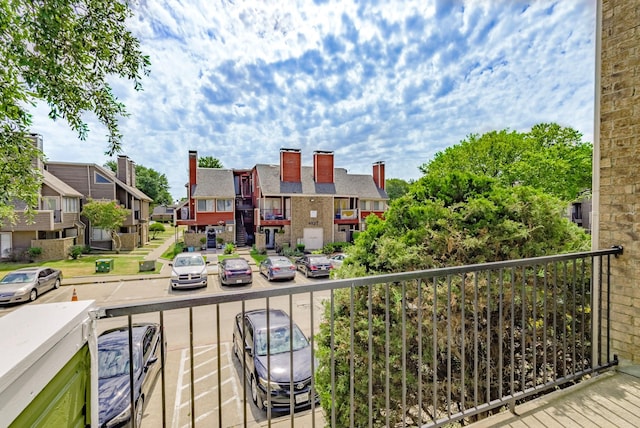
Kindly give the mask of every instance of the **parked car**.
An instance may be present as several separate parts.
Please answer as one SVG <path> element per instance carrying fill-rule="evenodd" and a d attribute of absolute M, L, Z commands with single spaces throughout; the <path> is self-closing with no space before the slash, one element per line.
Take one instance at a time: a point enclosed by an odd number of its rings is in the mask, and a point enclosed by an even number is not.
<path fill-rule="evenodd" d="M 290 280 L 294 279 L 296 272 L 296 267 L 287 257 L 279 256 L 270 256 L 262 261 L 259 266 L 259 272 L 265 276 L 270 281 L 277 279 L 285 279 Z"/>
<path fill-rule="evenodd" d="M 47 291 L 60 288 L 62 278 L 62 274 L 60 270 L 43 266 L 38 267 L 31 267 L 19 269 L 8 273 L 0 280 L 0 304 L 18 303 L 36 300 L 38 296 Z"/>
<path fill-rule="evenodd" d="M 346 257 L 347 256 L 343 253 L 338 253 L 329 257 L 330 262 L 332 266 L 333 269 L 338 268 L 342 266 L 343 262 Z"/>
<path fill-rule="evenodd" d="M 329 276 L 332 266 L 330 261 L 325 254 L 309 254 L 297 259 L 296 263 L 297 269 L 304 273 L 305 277 L 314 277 Z"/>
<path fill-rule="evenodd" d="M 200 253 L 190 252 L 177 254 L 170 265 L 172 269 L 170 282 L 172 289 L 183 288 L 189 288 L 206 287 L 208 284 L 208 276 L 207 267 L 208 263 Z"/>
<path fill-rule="evenodd" d="M 226 258 L 219 262 L 218 271 L 219 280 L 221 285 L 247 284 L 252 282 L 252 273 L 251 268 L 246 260 L 242 258 Z"/>
<path fill-rule="evenodd" d="M 269 404 L 271 408 L 285 410 L 290 408 L 291 380 L 294 386 L 293 394 L 295 409 L 309 406 L 312 400 L 318 401 L 318 396 L 311 391 L 312 373 L 312 350 L 309 341 L 302 331 L 289 317 L 284 311 L 276 309 L 260 309 L 237 314 L 235 318 L 233 337 L 233 351 L 239 362 L 245 366 L 253 401 L 260 410 L 265 410 Z M 270 316 L 267 329 L 267 312 Z"/>
<path fill-rule="evenodd" d="M 129 334 L 128 325 L 104 331 L 98 338 L 98 380 L 99 426 L 103 428 L 131 426 L 130 371 L 129 346 Z M 154 380 L 160 371 L 162 362 L 161 353 L 163 348 L 166 357 L 166 343 L 160 325 L 155 323 L 140 323 L 132 325 L 133 366 L 134 392 L 136 427 L 140 427 L 145 405 L 149 400 Z M 164 339 L 164 349 L 162 343 Z"/>

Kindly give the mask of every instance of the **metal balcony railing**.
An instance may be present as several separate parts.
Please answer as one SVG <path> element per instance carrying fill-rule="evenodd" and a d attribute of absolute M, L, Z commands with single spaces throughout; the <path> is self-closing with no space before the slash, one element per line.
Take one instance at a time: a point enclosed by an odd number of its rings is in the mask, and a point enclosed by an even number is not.
<path fill-rule="evenodd" d="M 310 363 L 315 374 L 310 387 L 321 395 L 320 403 L 310 403 L 311 415 L 321 414 L 324 422 L 333 427 L 392 426 L 441 426 L 460 420 L 468 422 L 483 418 L 503 406 L 510 406 L 555 388 L 565 386 L 618 363 L 610 350 L 610 258 L 622 252 L 621 248 L 519 260 L 338 280 L 331 280 L 262 289 L 231 291 L 200 297 L 175 297 L 165 300 L 100 308 L 93 316 L 99 321 L 124 316 L 130 327 L 137 319 L 152 316 L 163 326 L 176 322 L 186 327 L 183 338 L 167 337 L 169 349 L 179 347 L 171 341 L 184 340 L 185 372 L 189 373 L 188 392 L 182 390 L 190 426 L 250 426 L 256 413 L 244 369 L 225 376 L 220 354 L 234 348 L 230 339 L 235 312 L 244 313 L 255 307 L 285 309 L 310 337 L 313 353 Z M 178 405 L 174 383 L 167 382 L 167 373 L 182 369 L 168 366 L 163 356 L 160 387 L 153 394 L 162 402 L 162 426 L 176 425 Z M 291 426 L 316 426 L 315 416 L 300 423 L 294 411 L 285 415 Z M 210 343 L 214 351 L 208 365 L 201 360 L 202 343 Z M 235 391 L 225 388 L 230 375 L 240 379 Z M 204 378 L 214 382 L 205 392 L 198 379 Z M 226 411 L 224 404 L 233 401 L 241 411 Z M 213 390 L 217 395 L 202 402 L 197 398 Z M 266 418 L 270 427 L 274 413 L 267 409 Z M 296 408 L 292 395 L 289 411 Z M 201 422 L 211 416 L 215 421 Z"/>
<path fill-rule="evenodd" d="M 286 220 L 290 218 L 290 211 L 281 209 L 260 209 L 261 220 Z"/>

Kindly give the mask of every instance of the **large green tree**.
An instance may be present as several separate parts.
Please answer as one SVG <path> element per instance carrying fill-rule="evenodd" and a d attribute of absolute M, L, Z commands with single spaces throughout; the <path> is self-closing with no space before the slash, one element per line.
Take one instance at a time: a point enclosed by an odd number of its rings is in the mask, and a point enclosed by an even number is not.
<path fill-rule="evenodd" d="M 132 80 L 135 88 L 141 90 L 140 79 L 149 72 L 149 58 L 141 53 L 138 41 L 126 27 L 127 19 L 133 15 L 128 2 L 123 0 L 60 0 L 48 1 L 0 0 L 0 160 L 0 185 L 2 192 L 0 199 L 0 223 L 15 221 L 15 202 L 21 201 L 27 204 L 27 209 L 32 212 L 36 205 L 41 176 L 35 168 L 29 167 L 33 159 L 43 159 L 43 153 L 36 149 L 29 137 L 31 122 L 30 109 L 40 102 L 47 103 L 51 120 L 64 119 L 82 140 L 86 138 L 89 129 L 83 117 L 90 112 L 106 129 L 107 154 L 112 154 L 120 150 L 122 137 L 118 125 L 118 118 L 126 115 L 125 107 L 115 96 L 109 83 L 113 77 Z"/>
<path fill-rule="evenodd" d="M 171 204 L 173 200 L 171 195 L 169 192 L 169 184 L 166 175 L 159 172 L 151 168 L 147 168 L 141 165 L 136 165 L 136 187 L 148 196 L 151 197 L 156 205 L 163 205 Z"/>
<path fill-rule="evenodd" d="M 169 184 L 166 175 L 151 168 L 149 168 L 136 164 L 135 168 L 136 176 L 136 187 L 152 199 L 155 205 L 171 204 L 173 200 L 171 195 L 169 192 Z M 109 160 L 103 165 L 117 174 L 117 162 L 114 160 Z"/>
<path fill-rule="evenodd" d="M 553 123 L 541 123 L 533 127 L 529 132 L 501 131 L 491 131 L 481 135 L 471 134 L 467 139 L 436 154 L 433 160 L 421 166 L 420 170 L 428 177 L 444 177 L 452 171 L 458 171 L 493 177 L 505 185 L 525 184 L 530 185 L 567 201 L 574 201 L 585 191 L 591 189 L 592 165 L 592 143 L 582 141 L 582 135 L 576 130 Z"/>
<path fill-rule="evenodd" d="M 198 159 L 198 167 L 205 168 L 223 168 L 223 164 L 222 163 L 219 159 L 212 156 L 204 156 L 199 158 Z"/>
<path fill-rule="evenodd" d="M 405 396 L 409 408 L 416 409 L 419 386 L 425 407 L 415 413 L 421 416 L 409 425 L 426 423 L 447 412 L 445 396 L 449 395 L 455 406 L 473 407 L 473 396 L 463 394 L 462 379 L 474 379 L 474 362 L 481 373 L 488 373 L 492 381 L 490 388 L 483 381 L 478 387 L 479 396 L 497 398 L 497 384 L 509 385 L 496 368 L 522 370 L 521 376 L 536 382 L 539 370 L 550 369 L 525 365 L 523 361 L 550 361 L 553 357 L 554 342 L 560 350 L 560 340 L 567 340 L 579 355 L 585 355 L 584 338 L 577 337 L 569 324 L 549 333 L 545 344 L 536 346 L 539 337 L 531 338 L 525 353 L 520 352 L 516 361 L 506 359 L 511 335 L 530 328 L 528 323 L 544 322 L 541 307 L 552 307 L 552 302 L 541 296 L 534 300 L 518 301 L 514 312 L 522 316 L 512 322 L 507 318 L 511 313 L 499 302 L 511 302 L 511 293 L 520 296 L 530 292 L 530 283 L 515 281 L 519 287 L 503 292 L 494 282 L 482 281 L 476 284 L 471 277 L 431 282 L 416 281 L 377 287 L 340 290 L 334 293 L 334 303 L 325 305 L 325 316 L 317 337 L 319 362 L 316 383 L 327 418 L 335 411 L 337 426 L 348 426 L 353 415 L 355 426 L 366 426 L 371 416 L 374 426 L 385 426 L 387 416 L 391 426 L 408 421 L 398 411 Z M 590 240 L 583 230 L 564 217 L 565 201 L 531 186 L 508 185 L 498 177 L 449 170 L 447 174 L 427 174 L 411 186 L 410 191 L 392 203 L 383 220 L 371 215 L 367 220 L 367 229 L 359 234 L 349 252 L 351 261 L 338 272 L 343 276 L 356 276 L 417 270 L 547 255 L 588 249 Z M 386 372 L 401 373 L 403 359 L 408 364 L 405 395 L 401 376 L 391 376 L 389 385 L 390 409 L 386 411 L 385 394 L 374 394 L 370 413 L 368 380 L 351 383 L 351 379 L 369 379 L 368 371 L 371 366 L 373 391 L 386 391 Z M 583 284 L 572 282 L 566 295 L 574 297 L 565 307 L 586 307 L 588 296 L 581 292 Z M 457 369 L 451 377 L 451 390 L 447 391 L 448 373 L 430 367 L 445 367 L 449 364 Z M 418 326 L 422 326 L 422 360 L 418 359 L 416 342 Z M 504 354 L 498 354 L 486 343 L 504 342 Z M 584 360 L 568 362 L 572 370 L 584 370 Z M 462 289 L 467 297 L 477 293 L 481 298 L 475 303 L 462 298 Z M 354 391 L 356 409 L 350 410 L 350 389 Z M 474 321 L 486 326 L 474 336 Z M 435 332 L 452 331 L 448 341 Z M 537 276 L 534 272 L 527 272 L 528 282 Z M 430 317 L 418 317 L 417 307 Z M 442 407 L 430 408 L 428 403 L 439 402 Z M 368 322 L 369 310 L 374 315 L 373 325 Z M 457 351 L 449 361 L 448 352 L 452 349 Z M 417 298 L 419 287 L 426 298 Z M 410 338 L 405 351 L 403 337 Z M 488 336 L 500 331 L 503 337 Z M 570 315 L 561 313 L 558 318 L 563 319 Z M 464 374 L 459 371 L 461 366 L 467 367 Z"/>
<path fill-rule="evenodd" d="M 395 178 L 390 178 L 385 180 L 385 189 L 390 201 L 397 199 L 405 194 L 409 191 L 409 187 L 411 183 L 401 179 Z"/>

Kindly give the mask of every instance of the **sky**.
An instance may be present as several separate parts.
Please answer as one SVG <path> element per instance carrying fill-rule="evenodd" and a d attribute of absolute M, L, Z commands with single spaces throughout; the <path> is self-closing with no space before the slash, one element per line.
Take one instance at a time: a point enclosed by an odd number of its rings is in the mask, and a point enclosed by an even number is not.
<path fill-rule="evenodd" d="M 593 141 L 596 0 L 547 1 L 489 0 L 465 1 L 444 0 L 394 1 L 309 0 L 257 1 L 226 0 L 140 0 L 128 25 L 151 60 L 151 74 L 142 81 L 144 91 L 135 91 L 130 80 L 111 80 L 115 93 L 131 115 L 120 120 L 124 154 L 136 163 L 166 175 L 173 199 L 186 197 L 189 150 L 219 159 L 225 168 L 250 168 L 257 164 L 278 164 L 280 148 L 300 148 L 303 165 L 311 166 L 314 150 L 334 151 L 334 164 L 354 174 L 371 174 L 373 162 L 385 161 L 386 178 L 419 179 L 419 166 L 431 160 L 436 153 L 465 139 L 469 135 L 504 129 L 525 132 L 537 123 L 556 122 L 582 132 L 584 141 Z M 103 164 L 108 161 L 106 131 L 91 114 L 86 116 L 90 131 L 88 139 L 81 142 L 64 121 L 50 121 L 46 104 L 35 107 L 32 131 L 43 135 L 45 156 L 52 161 Z"/>

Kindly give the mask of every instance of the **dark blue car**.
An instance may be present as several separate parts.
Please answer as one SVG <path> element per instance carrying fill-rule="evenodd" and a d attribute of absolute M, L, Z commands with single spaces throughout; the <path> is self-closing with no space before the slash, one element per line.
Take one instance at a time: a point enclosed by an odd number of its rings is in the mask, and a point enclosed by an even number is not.
<path fill-rule="evenodd" d="M 98 339 L 99 404 L 99 427 L 104 428 L 115 428 L 132 426 L 131 412 L 130 380 L 129 337 L 128 326 L 108 330 L 101 334 Z M 132 332 L 133 342 L 133 366 L 136 427 L 140 427 L 144 410 L 144 406 L 147 401 L 156 377 L 160 370 L 162 362 L 160 358 L 162 349 L 166 350 L 166 345 L 162 345 L 162 332 L 159 324 L 151 323 L 133 324 Z"/>
<path fill-rule="evenodd" d="M 311 389 L 313 375 L 312 366 L 312 351 L 309 340 L 284 311 L 273 309 L 269 311 L 268 329 L 267 325 L 267 310 L 254 310 L 237 314 L 234 325 L 233 342 L 233 350 L 242 367 L 244 358 L 244 364 L 250 386 L 252 399 L 260 411 L 270 407 L 277 410 L 286 410 L 290 409 L 292 395 L 295 409 L 307 407 L 314 401 L 318 402 L 318 396 Z"/>

